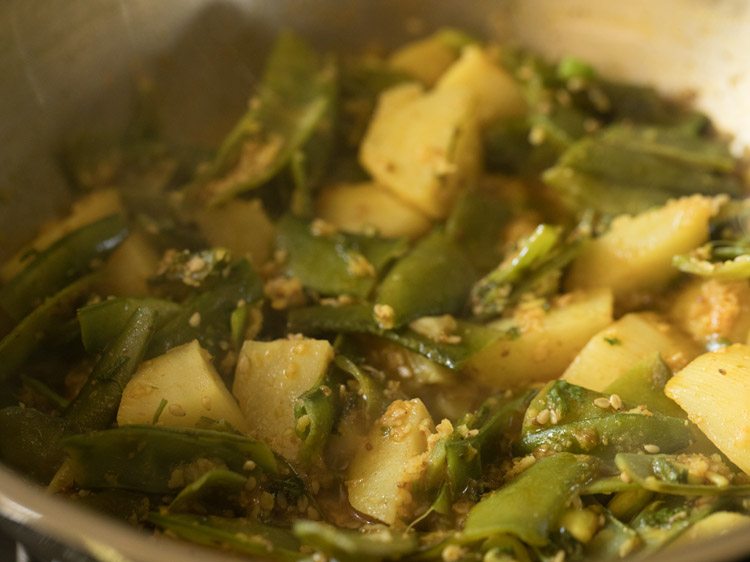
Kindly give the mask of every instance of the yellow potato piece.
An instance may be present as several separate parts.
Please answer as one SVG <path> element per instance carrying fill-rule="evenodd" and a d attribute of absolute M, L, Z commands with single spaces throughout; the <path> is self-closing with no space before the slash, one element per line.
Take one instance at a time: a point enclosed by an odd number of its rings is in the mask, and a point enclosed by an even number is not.
<path fill-rule="evenodd" d="M 461 191 L 473 185 L 480 171 L 482 159 L 480 138 L 473 96 L 465 89 L 451 88 L 424 93 L 422 86 L 411 83 L 391 88 L 382 94 L 361 146 L 359 157 L 361 163 L 377 182 L 398 197 L 432 218 L 444 218 Z"/>
<path fill-rule="evenodd" d="M 319 217 L 347 232 L 364 233 L 374 230 L 384 237 L 400 237 L 417 238 L 429 230 L 432 224 L 425 214 L 401 200 L 386 189 L 371 182 L 362 182 L 354 184 L 342 184 L 329 187 L 322 191 L 316 203 L 316 212 Z"/>
<path fill-rule="evenodd" d="M 148 279 L 155 274 L 159 261 L 159 256 L 145 235 L 138 230 L 130 234 L 108 259 L 103 271 L 103 277 L 98 286 L 101 292 L 108 296 L 145 296 L 149 294 Z"/>
<path fill-rule="evenodd" d="M 152 424 L 157 417 L 156 424 L 171 427 L 194 427 L 204 418 L 227 422 L 236 429 L 246 433 L 248 428 L 236 402 L 211 363 L 209 353 L 195 341 L 174 348 L 162 355 L 142 363 L 124 390 L 117 416 L 117 425 L 140 424 Z M 162 409 L 162 400 L 167 402 Z"/>
<path fill-rule="evenodd" d="M 679 404 L 682 409 L 686 411 L 690 420 L 695 423 L 712 442 L 733 462 L 746 473 L 750 473 L 750 410 L 747 406 L 750 402 L 750 347 L 743 344 L 735 344 L 718 351 L 702 354 L 671 378 L 665 386 L 665 394 Z"/>
<path fill-rule="evenodd" d="M 421 475 L 426 465 L 427 437 L 433 430 L 433 422 L 422 401 L 416 398 L 408 401 L 398 400 L 391 403 L 384 414 L 373 425 L 364 444 L 358 451 L 351 463 L 346 484 L 350 503 L 356 510 L 390 525 L 404 520 L 409 514 L 409 509 L 412 499 L 409 489 L 410 484 Z"/>
<path fill-rule="evenodd" d="M 572 296 L 570 302 L 546 312 L 540 309 L 533 310 L 520 318 L 496 321 L 488 326 L 503 331 L 514 328 L 518 331 L 517 336 L 501 339 L 470 358 L 462 369 L 478 382 L 493 388 L 503 388 L 516 387 L 553 379 L 560 376 L 591 336 L 612 322 L 612 294 L 606 290 L 597 290 Z"/>
<path fill-rule="evenodd" d="M 655 208 L 634 216 L 620 216 L 613 221 L 610 230 L 600 237 L 588 243 L 578 258 L 572 264 L 567 283 L 569 289 L 588 289 L 598 287 L 610 287 L 617 302 L 626 304 L 638 298 L 639 294 L 664 288 L 666 284 L 680 273 L 672 264 L 672 256 L 688 252 L 707 241 L 709 234 L 709 221 L 716 213 L 723 199 L 695 195 L 670 201 L 662 207 Z"/>
<path fill-rule="evenodd" d="M 273 246 L 275 234 L 275 227 L 268 217 L 261 202 L 257 200 L 234 199 L 225 204 L 215 207 L 203 208 L 196 214 L 195 218 L 203 234 L 211 246 L 227 248 L 236 257 L 248 257 L 255 266 L 260 267 L 269 259 Z"/>
<path fill-rule="evenodd" d="M 700 353 L 701 347 L 691 339 L 657 315 L 652 313 L 631 313 L 597 333 L 586 344 L 561 377 L 569 382 L 601 393 L 622 374 L 658 353 L 672 369 L 679 369 Z"/>
<path fill-rule="evenodd" d="M 437 89 L 457 88 L 464 89 L 470 92 L 476 105 L 478 118 L 482 125 L 498 119 L 522 115 L 527 107 L 519 85 L 511 75 L 492 60 L 486 51 L 475 45 L 464 47 L 460 59 L 447 69 L 436 85 Z"/>
<path fill-rule="evenodd" d="M 252 435 L 268 444 L 274 450 L 289 459 L 296 459 L 301 442 L 295 431 L 296 421 L 294 414 L 295 403 L 299 396 L 322 382 L 333 357 L 333 349 L 327 341 L 308 339 L 285 339 L 268 342 L 246 341 L 240 350 L 232 391 L 247 422 Z"/>

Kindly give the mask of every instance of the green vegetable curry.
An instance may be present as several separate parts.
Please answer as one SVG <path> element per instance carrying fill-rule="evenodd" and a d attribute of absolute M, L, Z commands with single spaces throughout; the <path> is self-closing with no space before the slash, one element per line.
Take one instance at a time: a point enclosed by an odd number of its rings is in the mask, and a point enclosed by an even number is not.
<path fill-rule="evenodd" d="M 608 81 L 579 59 L 548 62 L 526 52 L 484 43 L 455 30 L 443 30 L 384 55 L 338 59 L 317 52 L 291 33 L 279 36 L 246 111 L 212 154 L 162 138 L 144 110 L 120 140 L 80 137 L 67 142 L 61 163 L 79 197 L 67 216 L 44 230 L 0 271 L 0 459 L 57 494 L 154 532 L 267 560 L 553 562 L 642 556 L 747 523 L 750 491 L 750 217 L 740 165 L 706 117 L 647 88 Z"/>

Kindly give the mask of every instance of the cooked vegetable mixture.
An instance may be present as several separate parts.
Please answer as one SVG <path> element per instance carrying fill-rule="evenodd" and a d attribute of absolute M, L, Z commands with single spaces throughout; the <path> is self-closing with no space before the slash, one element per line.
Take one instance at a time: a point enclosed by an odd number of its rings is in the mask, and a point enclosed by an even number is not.
<path fill-rule="evenodd" d="M 750 215 L 740 165 L 705 116 L 643 87 L 608 81 L 575 57 L 550 62 L 524 51 L 487 45 L 456 30 L 443 30 L 387 54 L 337 59 L 317 52 L 292 33 L 279 36 L 246 111 L 213 154 L 167 141 L 144 110 L 119 140 L 83 136 L 66 143 L 61 162 L 78 196 L 71 211 L 3 266 L 0 293 L 0 459 L 70 501 L 115 515 L 152 532 L 269 560 L 554 562 L 639 556 L 726 531 L 750 521 Z"/>

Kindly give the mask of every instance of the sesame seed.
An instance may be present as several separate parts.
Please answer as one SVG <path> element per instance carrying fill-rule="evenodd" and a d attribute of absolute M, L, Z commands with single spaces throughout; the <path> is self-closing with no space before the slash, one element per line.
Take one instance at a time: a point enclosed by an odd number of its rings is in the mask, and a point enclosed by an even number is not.
<path fill-rule="evenodd" d="M 655 454 L 660 452 L 660 447 L 656 445 L 652 444 L 645 444 L 643 447 L 646 452 L 651 454 Z"/>
<path fill-rule="evenodd" d="M 201 316 L 199 312 L 194 312 L 196 313 L 192 314 L 188 321 L 189 326 L 193 328 L 196 328 L 200 326 L 201 320 Z"/>
<path fill-rule="evenodd" d="M 528 136 L 529 143 L 535 146 L 541 145 L 545 140 L 546 134 L 545 130 L 540 127 L 532 127 L 529 133 L 529 138 Z"/>
<path fill-rule="evenodd" d="M 257 465 L 256 464 L 255 462 L 251 460 L 247 460 L 243 465 L 243 469 L 247 471 L 251 471 L 255 469 Z"/>
<path fill-rule="evenodd" d="M 313 236 L 318 237 L 326 236 L 330 236 L 334 235 L 337 231 L 336 227 L 320 218 L 315 218 L 312 222 L 310 226 L 310 231 Z"/>
<path fill-rule="evenodd" d="M 621 481 L 622 481 L 625 483 L 629 483 L 632 481 L 630 477 L 627 473 L 623 472 L 621 472 L 619 477 Z"/>
<path fill-rule="evenodd" d="M 611 407 L 610 399 L 605 397 L 599 397 L 593 400 L 593 404 L 597 407 L 603 409 L 607 409 Z"/>
<path fill-rule="evenodd" d="M 550 410 L 545 408 L 540 412 L 536 415 L 535 420 L 539 425 L 546 425 L 550 420 L 551 415 Z"/>
<path fill-rule="evenodd" d="M 441 553 L 441 557 L 444 562 L 456 562 L 462 558 L 465 554 L 465 550 L 461 546 L 453 544 L 449 544 L 443 549 Z"/>
<path fill-rule="evenodd" d="M 385 329 L 390 329 L 394 327 L 395 323 L 395 311 L 390 305 L 384 304 L 374 304 L 373 311 L 374 317 L 380 328 Z"/>
<path fill-rule="evenodd" d="M 616 394 L 612 394 L 609 398 L 609 402 L 613 409 L 618 410 L 620 410 L 623 406 L 623 402 L 620 396 Z"/>

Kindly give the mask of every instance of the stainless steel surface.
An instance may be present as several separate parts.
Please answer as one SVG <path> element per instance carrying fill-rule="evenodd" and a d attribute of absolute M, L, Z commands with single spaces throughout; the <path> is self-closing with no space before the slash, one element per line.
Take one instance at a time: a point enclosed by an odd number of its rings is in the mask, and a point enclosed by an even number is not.
<path fill-rule="evenodd" d="M 0 259 L 32 235 L 41 221 L 63 211 L 70 198 L 56 163 L 61 140 L 79 130 L 115 131 L 123 126 L 132 105 L 134 76 L 153 76 L 161 113 L 168 134 L 208 145 L 215 141 L 241 109 L 274 33 L 283 26 L 295 29 L 322 47 L 339 50 L 395 44 L 440 25 L 453 25 L 487 36 L 523 43 L 550 55 L 577 54 L 591 61 L 606 74 L 655 85 L 669 93 L 693 91 L 697 105 L 711 113 L 722 128 L 736 135 L 738 150 L 750 144 L 750 3 L 745 0 L 470 0 L 360 0 L 3 0 L 0 9 Z M 0 515 L 50 535 L 103 561 L 226 560 L 225 556 L 149 536 L 54 499 L 7 470 L 0 468 Z M 750 533 L 741 532 L 659 557 L 680 562 L 735 559 L 750 552 Z"/>

